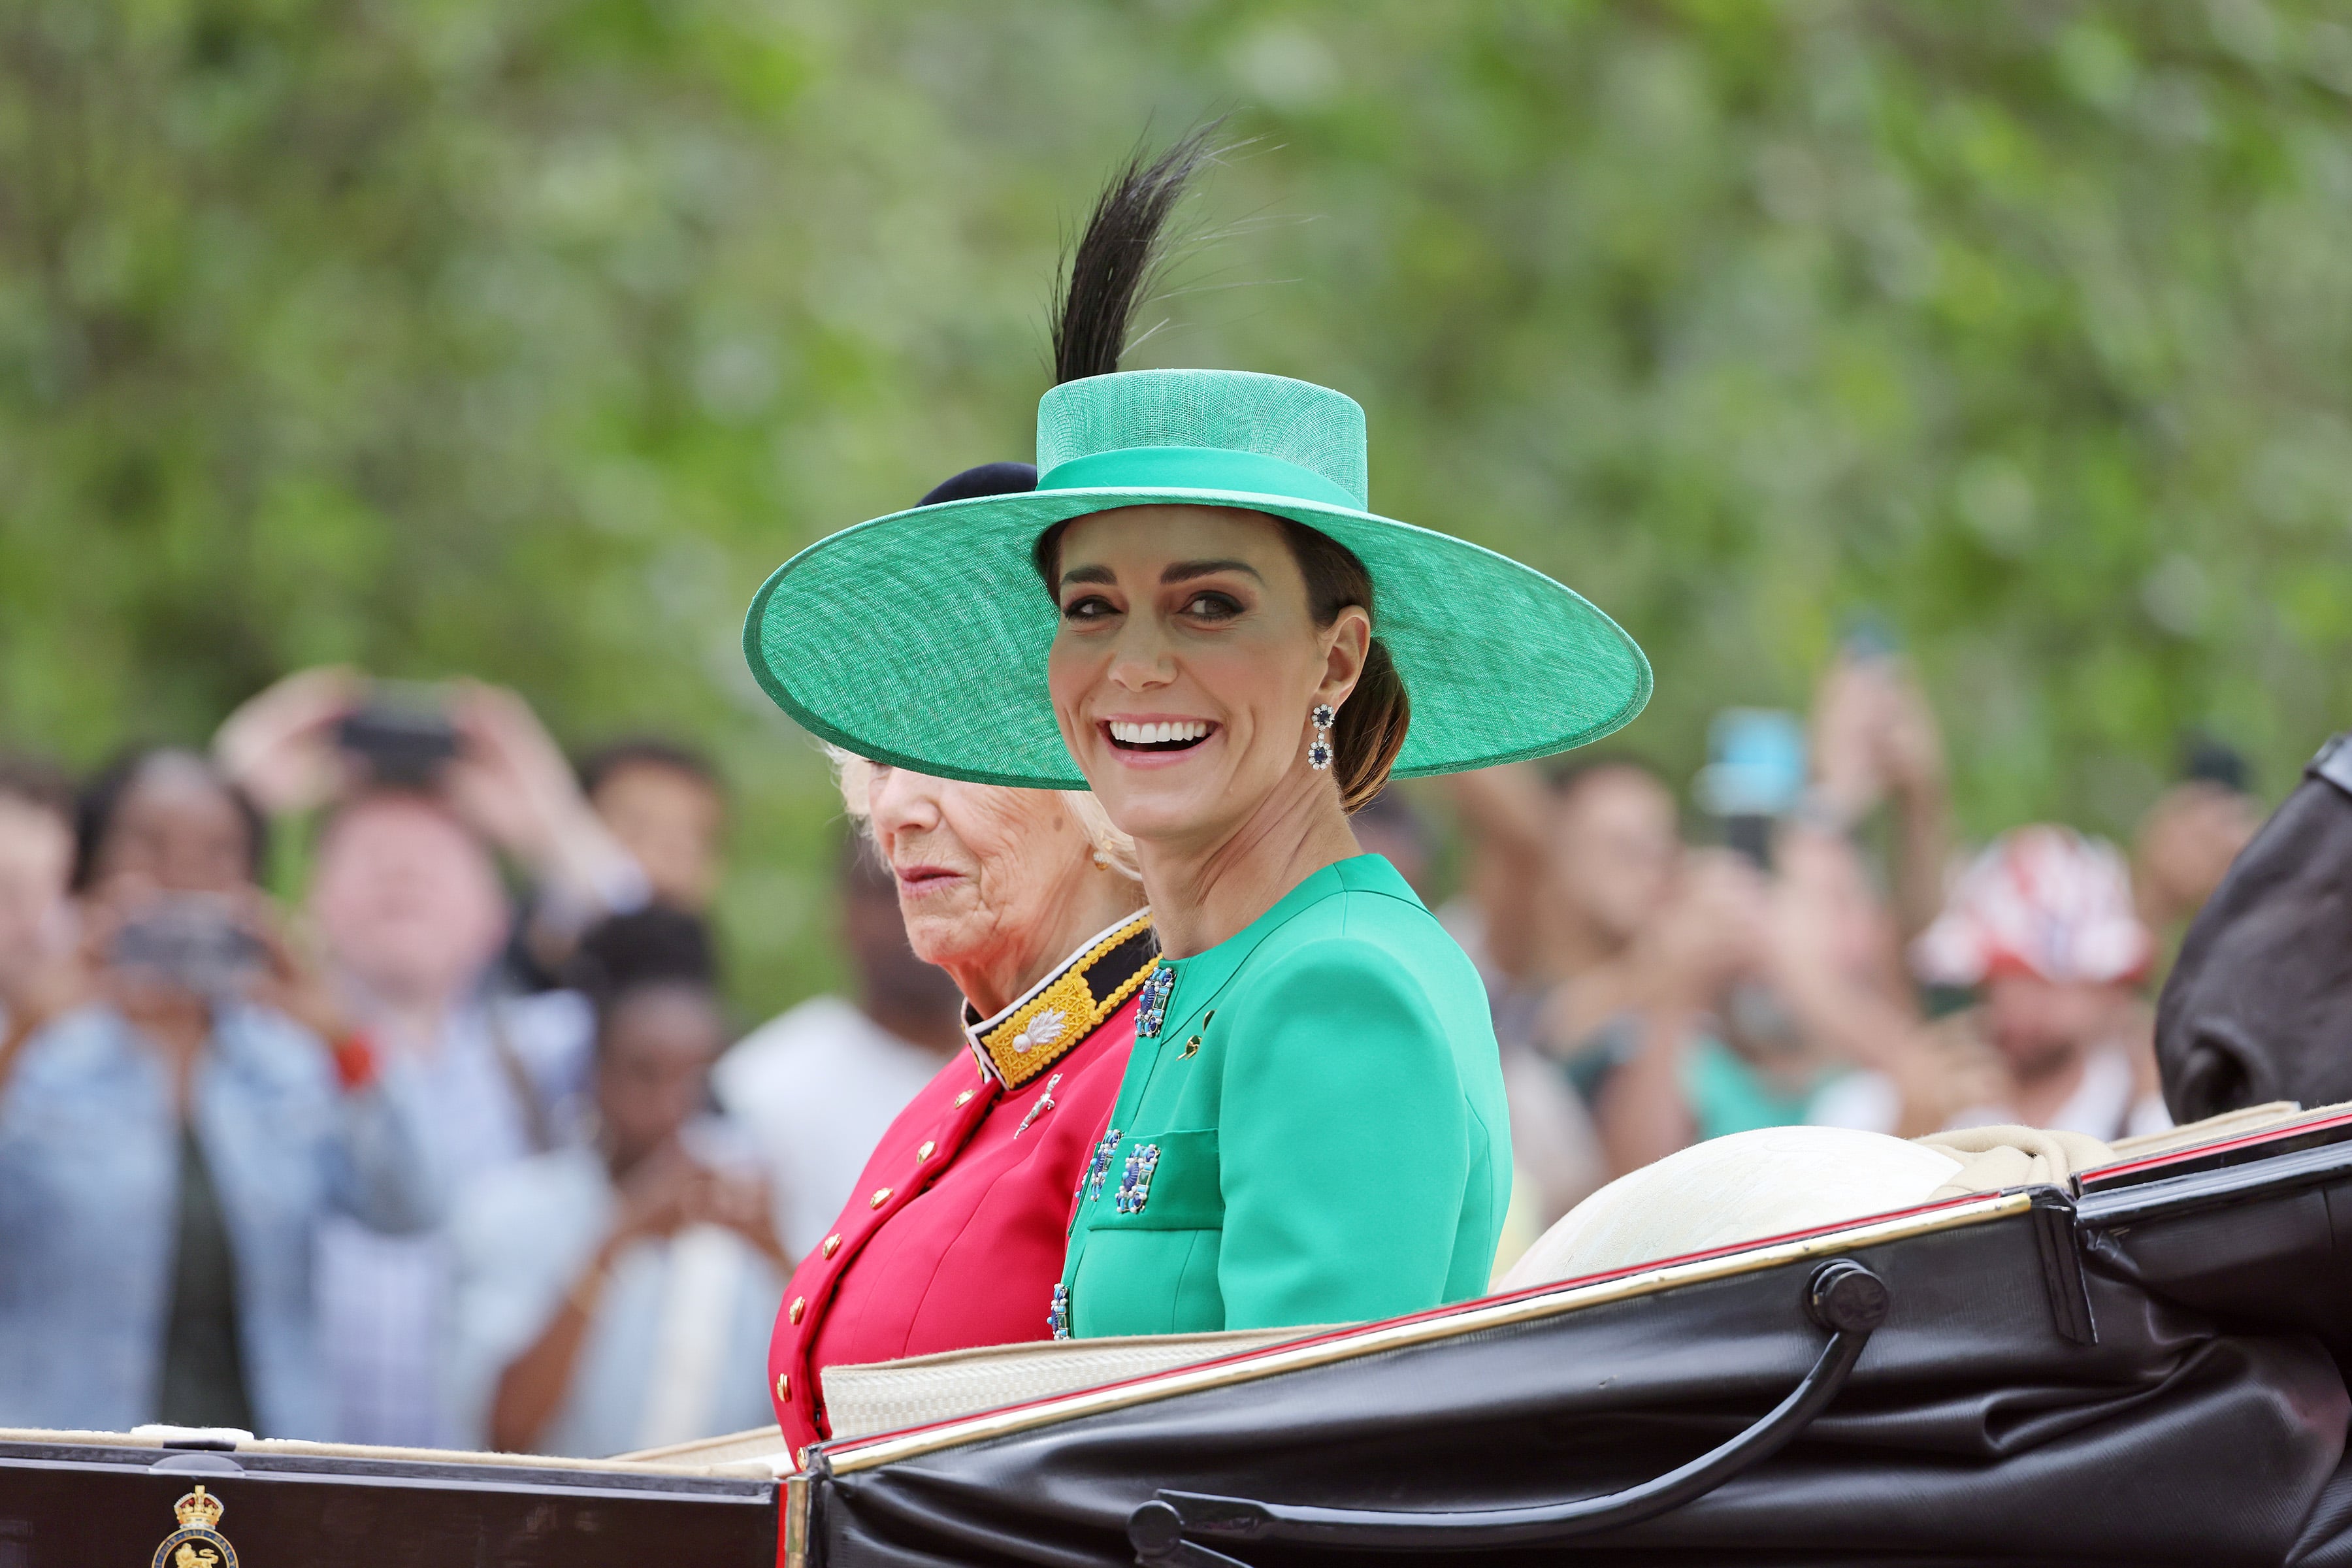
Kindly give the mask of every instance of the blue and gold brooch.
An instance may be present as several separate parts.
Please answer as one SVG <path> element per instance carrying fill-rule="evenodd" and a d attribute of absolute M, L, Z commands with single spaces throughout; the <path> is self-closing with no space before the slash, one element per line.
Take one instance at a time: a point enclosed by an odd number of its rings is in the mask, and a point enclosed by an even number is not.
<path fill-rule="evenodd" d="M 1125 1163 L 1115 1201 L 1117 1212 L 1122 1215 L 1139 1215 L 1144 1211 L 1160 1152 L 1158 1144 L 1141 1144 L 1129 1153 Z"/>
<path fill-rule="evenodd" d="M 1174 985 L 1175 976 L 1169 965 L 1162 963 L 1155 967 L 1141 987 L 1136 1024 L 1137 1038 L 1153 1038 L 1157 1037 L 1164 1018 L 1168 1001 Z"/>
<path fill-rule="evenodd" d="M 1111 1159 L 1121 1136 L 1120 1131 L 1113 1127 L 1095 1146 L 1081 1178 L 1078 1195 L 1089 1203 L 1098 1199 L 1108 1178 Z"/>

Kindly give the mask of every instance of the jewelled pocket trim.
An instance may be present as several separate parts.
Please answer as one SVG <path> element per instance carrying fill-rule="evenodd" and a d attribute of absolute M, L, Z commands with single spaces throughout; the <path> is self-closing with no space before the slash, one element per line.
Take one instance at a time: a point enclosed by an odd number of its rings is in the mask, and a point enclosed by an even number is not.
<path fill-rule="evenodd" d="M 1128 1155 L 1115 1199 L 1116 1211 L 1122 1215 L 1141 1215 L 1148 1204 L 1152 1180 L 1160 1157 L 1160 1147 L 1152 1142 L 1138 1146 Z"/>
<path fill-rule="evenodd" d="M 1175 983 L 1174 972 L 1162 963 L 1154 967 L 1141 987 L 1136 1023 L 1136 1034 L 1139 1040 L 1157 1037 L 1163 1022 L 1168 1002 Z"/>
<path fill-rule="evenodd" d="M 1099 1198 L 1108 1173 L 1112 1158 L 1122 1135 L 1118 1129 L 1112 1127 L 1096 1145 L 1081 1176 L 1077 1194 L 1082 1201 L 1090 1204 Z"/>
<path fill-rule="evenodd" d="M 1212 1128 L 1159 1131 L 1147 1136 L 1128 1132 L 1110 1161 L 1104 1184 L 1110 1200 L 1094 1205 L 1090 1223 L 1097 1236 L 1126 1230 L 1217 1230 L 1224 1224 L 1217 1131 Z"/>

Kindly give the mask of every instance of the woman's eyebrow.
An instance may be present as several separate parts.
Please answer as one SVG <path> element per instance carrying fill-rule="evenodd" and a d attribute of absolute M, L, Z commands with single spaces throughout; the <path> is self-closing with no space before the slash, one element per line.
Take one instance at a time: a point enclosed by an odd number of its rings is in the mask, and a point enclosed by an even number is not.
<path fill-rule="evenodd" d="M 1226 572 L 1244 573 L 1263 582 L 1262 574 L 1246 562 L 1232 559 L 1213 559 L 1171 563 L 1161 574 L 1160 582 L 1165 585 Z"/>
<path fill-rule="evenodd" d="M 1116 574 L 1106 565 L 1087 565 L 1075 568 L 1064 574 L 1060 580 L 1063 586 L 1078 584 L 1116 584 Z"/>

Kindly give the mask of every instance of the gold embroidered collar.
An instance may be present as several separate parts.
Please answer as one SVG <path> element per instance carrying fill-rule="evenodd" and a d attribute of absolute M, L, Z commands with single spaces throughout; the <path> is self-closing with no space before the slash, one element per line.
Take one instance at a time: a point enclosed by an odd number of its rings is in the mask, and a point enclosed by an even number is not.
<path fill-rule="evenodd" d="M 1148 911 L 1126 919 L 1095 936 L 1015 1002 L 990 1018 L 981 1019 L 967 1001 L 963 1010 L 963 1029 L 983 1074 L 999 1081 L 1008 1090 L 1019 1089 L 1084 1040 L 1121 1005 L 1158 964 L 1158 944 Z"/>

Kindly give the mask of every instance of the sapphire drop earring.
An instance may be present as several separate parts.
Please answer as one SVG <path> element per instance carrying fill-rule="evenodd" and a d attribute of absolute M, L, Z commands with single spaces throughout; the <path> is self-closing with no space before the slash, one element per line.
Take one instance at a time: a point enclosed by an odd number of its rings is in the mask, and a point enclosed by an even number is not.
<path fill-rule="evenodd" d="M 1318 703 L 1310 718 L 1317 732 L 1307 747 L 1307 756 L 1310 768 L 1318 771 L 1327 770 L 1334 757 L 1329 739 L 1330 730 L 1336 721 L 1337 712 L 1329 704 Z"/>

